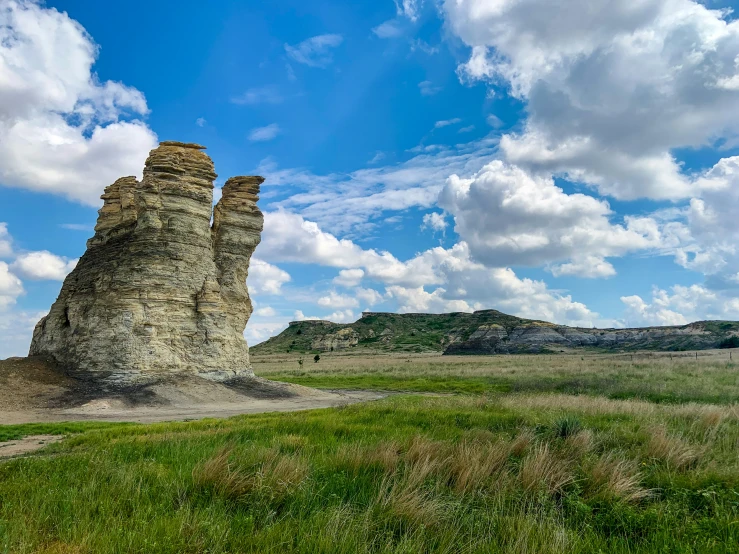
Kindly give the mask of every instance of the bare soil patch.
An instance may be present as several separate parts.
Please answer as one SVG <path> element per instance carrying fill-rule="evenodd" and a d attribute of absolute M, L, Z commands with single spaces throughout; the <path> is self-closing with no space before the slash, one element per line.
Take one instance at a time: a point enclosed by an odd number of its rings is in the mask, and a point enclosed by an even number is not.
<path fill-rule="evenodd" d="M 34 436 L 28 436 L 21 439 L 4 442 L 0 442 L 0 459 L 25 455 L 34 452 L 54 443 L 59 442 L 64 439 L 64 436 L 58 435 L 36 435 Z"/>
<path fill-rule="evenodd" d="M 193 375 L 166 376 L 152 383 L 126 386 L 105 384 L 65 373 L 49 361 L 42 358 L 11 358 L 0 362 L 0 424 L 85 420 L 123 421 L 146 422 L 224 417 L 247 413 L 302 410 L 332 407 L 385 397 L 382 393 L 365 391 L 337 392 L 321 391 L 297 385 L 275 382 L 260 378 L 242 378 L 222 383 L 210 381 Z"/>

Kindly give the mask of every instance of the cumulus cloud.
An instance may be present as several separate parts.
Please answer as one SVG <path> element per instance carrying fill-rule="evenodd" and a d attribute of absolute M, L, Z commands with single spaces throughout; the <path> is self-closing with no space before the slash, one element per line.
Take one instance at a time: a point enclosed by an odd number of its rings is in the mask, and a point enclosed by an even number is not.
<path fill-rule="evenodd" d="M 616 273 L 615 268 L 607 261 L 600 257 L 587 255 L 580 257 L 575 257 L 571 262 L 553 266 L 550 270 L 555 277 L 564 276 L 576 276 L 586 278 L 604 278 L 614 276 Z"/>
<path fill-rule="evenodd" d="M 268 306 L 254 310 L 254 315 L 261 317 L 272 317 L 277 315 L 277 311 L 273 308 Z"/>
<path fill-rule="evenodd" d="M 443 213 L 432 212 L 424 215 L 422 221 L 421 230 L 430 229 L 434 231 L 440 232 L 444 232 L 448 225 Z"/>
<path fill-rule="evenodd" d="M 280 134 L 281 130 L 280 126 L 275 123 L 265 126 L 252 129 L 248 135 L 248 139 L 253 142 L 263 142 L 272 140 Z"/>
<path fill-rule="evenodd" d="M 496 159 L 468 180 L 452 175 L 438 198 L 440 206 L 455 217 L 455 231 L 467 242 L 474 257 L 489 266 L 524 265 L 534 266 L 565 260 L 576 259 L 580 262 L 561 267 L 556 271 L 573 275 L 580 268 L 589 276 L 594 276 L 591 261 L 609 256 L 619 256 L 632 251 L 660 246 L 661 237 L 657 223 L 648 218 L 626 217 L 624 225 L 610 223 L 612 213 L 607 202 L 582 194 L 567 194 L 555 184 L 551 177 L 534 175 Z M 607 269 L 606 264 L 600 264 L 600 273 Z"/>
<path fill-rule="evenodd" d="M 47 312 L 16 311 L 5 313 L 0 312 L 0 359 L 4 359 L 12 356 L 27 356 L 32 336 L 33 330 L 37 322 L 47 314 Z M 0 282 L 2 279 L 2 269 L 0 269 Z M 0 303 L 3 299 L 0 295 Z"/>
<path fill-rule="evenodd" d="M 701 285 L 683 286 L 677 285 L 672 287 L 671 292 L 655 287 L 652 292 L 652 297 L 649 303 L 637 295 L 622 297 L 621 301 L 625 304 L 625 312 L 624 317 L 626 324 L 630 326 L 649 325 L 681 325 L 700 320 L 739 320 L 739 299 L 730 294 L 720 291 L 711 290 Z"/>
<path fill-rule="evenodd" d="M 48 251 L 36 251 L 21 254 L 17 256 L 11 267 L 16 272 L 27 279 L 36 280 L 50 280 L 63 281 L 66 276 L 73 270 L 79 259 L 71 259 L 53 254 Z"/>
<path fill-rule="evenodd" d="M 389 253 L 363 248 L 351 240 L 338 238 L 322 230 L 315 222 L 307 221 L 300 215 L 283 212 L 267 212 L 265 216 L 265 229 L 259 255 L 273 262 L 292 262 L 340 268 L 344 269 L 337 279 L 350 286 L 358 282 L 360 278 L 384 284 L 388 298 L 395 301 L 401 311 L 468 311 L 485 308 L 495 308 L 520 316 L 588 326 L 602 322 L 598 315 L 566 295 L 550 290 L 543 281 L 519 278 L 512 269 L 501 267 L 489 267 L 475 260 L 467 243 L 461 242 L 448 249 L 440 247 L 427 250 L 403 262 Z M 360 289 L 340 294 L 331 292 L 321 297 L 318 305 L 329 309 L 346 310 L 358 307 L 356 300 L 367 305 L 384 301 L 384 296 L 373 289 Z"/>
<path fill-rule="evenodd" d="M 358 286 L 365 274 L 364 270 L 360 269 L 344 269 L 340 271 L 338 276 L 333 279 L 333 283 L 348 288 Z"/>
<path fill-rule="evenodd" d="M 249 273 L 247 280 L 247 285 L 251 294 L 273 294 L 271 295 L 280 294 L 282 285 L 291 281 L 291 276 L 285 271 L 276 266 L 257 258 L 252 258 L 250 262 Z"/>
<path fill-rule="evenodd" d="M 98 47 L 80 24 L 63 13 L 32 0 L 5 0 L 0 5 L 0 161 L 0 184 L 56 194 L 91 205 L 97 205 L 103 188 L 122 175 L 139 175 L 147 154 L 157 144 L 156 135 L 140 118 L 149 112 L 141 91 L 114 81 L 100 82 L 92 69 L 98 54 Z"/>
<path fill-rule="evenodd" d="M 0 310 L 4 310 L 15 303 L 18 297 L 24 293 L 24 290 L 22 282 L 15 274 L 10 271 L 10 268 L 7 263 L 0 261 Z"/>
<path fill-rule="evenodd" d="M 284 45 L 285 50 L 289 57 L 299 63 L 312 67 L 323 68 L 329 66 L 333 61 L 333 49 L 339 46 L 343 41 L 343 37 L 338 34 L 325 34 L 309 38 L 294 46 L 287 44 Z"/>
<path fill-rule="evenodd" d="M 12 247 L 12 241 L 5 222 L 0 222 L 0 258 L 5 258 L 10 256 L 13 250 Z"/>
<path fill-rule="evenodd" d="M 469 60 L 459 68 L 460 77 L 507 87 L 512 95 L 526 102 L 528 118 L 521 133 L 504 135 L 500 145 L 502 154 L 511 162 L 533 170 L 559 173 L 597 187 L 601 193 L 624 199 L 638 198 L 673 199 L 691 196 L 695 188 L 690 176 L 685 174 L 672 152 L 675 148 L 711 146 L 718 139 L 734 140 L 739 132 L 739 90 L 732 86 L 739 73 L 739 22 L 727 18 L 728 11 L 714 10 L 694 0 L 573 0 L 564 10 L 560 3 L 543 0 L 446 0 L 443 11 L 451 30 L 471 48 Z"/>

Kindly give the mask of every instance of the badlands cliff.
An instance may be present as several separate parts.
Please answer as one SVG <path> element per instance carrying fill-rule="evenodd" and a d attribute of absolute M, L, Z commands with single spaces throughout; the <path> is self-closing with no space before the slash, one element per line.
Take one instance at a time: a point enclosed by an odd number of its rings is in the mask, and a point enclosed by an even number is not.
<path fill-rule="evenodd" d="M 74 271 L 65 279 L 60 295 L 45 318 L 37 324 L 29 354 L 47 356 L 68 371 L 121 383 L 145 382 L 175 373 L 193 374 L 218 381 L 253 375 L 243 332 L 252 310 L 246 283 L 251 256 L 259 242 L 264 218 L 256 204 L 262 177 L 233 177 L 226 182 L 221 199 L 213 210 L 214 164 L 200 145 L 165 141 L 148 156 L 141 181 L 125 176 L 106 188 L 94 235 Z"/>
<path fill-rule="evenodd" d="M 574 349 L 607 352 L 646 350 L 675 351 L 735 347 L 739 346 L 739 322 L 719 321 L 703 321 L 680 326 L 610 329 L 578 328 L 511 316 L 495 310 L 484 310 L 471 313 L 427 314 L 402 314 L 365 312 L 359 320 L 350 324 L 338 324 L 325 321 L 310 321 L 292 322 L 288 328 L 279 335 L 253 348 L 254 354 L 342 351 L 369 352 L 441 352 L 447 354 L 506 354 L 560 352 Z"/>

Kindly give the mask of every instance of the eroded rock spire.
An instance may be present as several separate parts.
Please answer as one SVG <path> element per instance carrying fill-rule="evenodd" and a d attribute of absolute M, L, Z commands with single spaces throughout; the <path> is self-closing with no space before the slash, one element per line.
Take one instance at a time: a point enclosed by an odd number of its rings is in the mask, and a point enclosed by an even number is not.
<path fill-rule="evenodd" d="M 65 369 L 121 382 L 148 381 L 171 373 L 191 373 L 219 380 L 252 375 L 247 346 L 242 334 L 252 311 L 246 281 L 251 256 L 259 242 L 264 218 L 256 204 L 262 177 L 235 177 L 228 180 L 218 205 L 212 209 L 214 165 L 200 145 L 164 141 L 147 158 L 142 181 L 125 176 L 106 188 L 94 235 L 75 269 L 65 279 L 60 295 L 47 316 L 36 325 L 29 355 L 49 355 Z"/>

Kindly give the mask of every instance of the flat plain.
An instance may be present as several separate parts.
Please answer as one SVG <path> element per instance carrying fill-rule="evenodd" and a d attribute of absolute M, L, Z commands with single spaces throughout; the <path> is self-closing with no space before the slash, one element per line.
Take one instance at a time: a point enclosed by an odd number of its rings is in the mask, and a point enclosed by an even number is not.
<path fill-rule="evenodd" d="M 223 419 L 147 424 L 84 422 L 0 426 L 0 441 L 44 434 L 66 436 L 33 455 L 0 460 L 0 552 L 82 553 L 87 552 L 518 552 L 739 552 L 739 368 L 724 350 L 698 353 L 595 355 L 578 354 L 474 357 L 415 355 L 360 356 L 325 354 L 315 363 L 312 356 L 282 355 L 254 356 L 254 368 L 260 377 L 328 389 L 390 391 L 385 399 L 337 408 L 288 413 L 251 414 Z"/>

